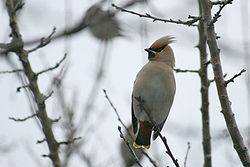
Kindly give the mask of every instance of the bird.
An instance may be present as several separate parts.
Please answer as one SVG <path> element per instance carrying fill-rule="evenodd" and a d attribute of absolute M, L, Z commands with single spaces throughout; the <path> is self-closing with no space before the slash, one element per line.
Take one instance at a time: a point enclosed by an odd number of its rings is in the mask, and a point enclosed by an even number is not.
<path fill-rule="evenodd" d="M 176 84 L 174 74 L 175 59 L 174 54 L 172 48 L 168 45 L 175 41 L 175 38 L 171 36 L 164 36 L 155 41 L 149 48 L 144 49 L 148 54 L 148 61 L 142 68 L 138 73 L 134 82 L 132 94 L 132 99 L 131 110 L 133 130 L 136 138 L 133 144 L 134 148 L 144 148 L 149 149 L 151 141 L 151 134 L 154 130 L 153 139 L 154 141 L 158 135 L 158 131 L 160 132 L 169 114 L 171 106 L 172 106 L 176 90 Z"/>
<path fill-rule="evenodd" d="M 93 36 L 99 40 L 104 41 L 109 41 L 117 37 L 123 37 L 124 35 L 122 32 L 123 30 L 120 22 L 115 15 L 113 15 L 111 11 L 102 9 L 102 8 L 104 1 L 100 1 L 100 2 L 93 5 L 87 10 L 85 15 L 83 18 L 84 22 L 87 24 L 90 31 Z"/>

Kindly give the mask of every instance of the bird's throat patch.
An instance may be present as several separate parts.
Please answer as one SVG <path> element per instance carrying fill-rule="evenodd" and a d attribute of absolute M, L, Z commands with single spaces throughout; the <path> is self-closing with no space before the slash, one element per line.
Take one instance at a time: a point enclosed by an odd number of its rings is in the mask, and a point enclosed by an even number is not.
<path fill-rule="evenodd" d="M 159 58 L 159 53 L 157 52 L 148 52 L 148 60 L 154 60 Z"/>
<path fill-rule="evenodd" d="M 148 52 L 148 59 L 151 59 L 155 58 L 156 54 L 153 52 Z"/>

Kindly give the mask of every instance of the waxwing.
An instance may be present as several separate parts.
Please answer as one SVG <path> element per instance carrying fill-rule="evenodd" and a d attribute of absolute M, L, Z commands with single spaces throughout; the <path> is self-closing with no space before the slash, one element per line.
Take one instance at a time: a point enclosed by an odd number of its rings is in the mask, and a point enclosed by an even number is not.
<path fill-rule="evenodd" d="M 157 128 L 161 130 L 167 118 L 174 99 L 175 92 L 176 88 L 175 80 L 173 70 L 175 64 L 175 60 L 173 51 L 169 44 L 173 42 L 174 38 L 170 36 L 164 36 L 153 43 L 149 48 L 145 49 L 146 52 L 148 52 L 148 63 L 144 65 L 142 69 L 138 73 L 135 80 L 133 89 L 132 98 L 132 121 L 134 133 L 136 137 L 135 141 L 133 145 L 137 148 L 150 148 L 151 132 Z M 158 134 L 156 131 L 154 131 L 153 140 L 157 138 Z M 146 111 L 146 112 L 141 108 L 141 103 L 138 98 L 143 102 L 143 107 Z M 154 124 L 157 126 L 155 128 Z"/>

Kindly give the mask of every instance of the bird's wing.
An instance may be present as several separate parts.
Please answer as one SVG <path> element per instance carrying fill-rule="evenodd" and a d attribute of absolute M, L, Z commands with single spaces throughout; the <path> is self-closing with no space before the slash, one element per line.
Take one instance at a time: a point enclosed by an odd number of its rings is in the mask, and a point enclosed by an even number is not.
<path fill-rule="evenodd" d="M 132 96 L 131 109 L 131 111 L 132 115 L 131 113 L 132 117 L 132 122 L 134 134 L 136 134 L 138 129 L 138 121 L 134 114 L 133 104 L 134 98 L 132 93 Z"/>

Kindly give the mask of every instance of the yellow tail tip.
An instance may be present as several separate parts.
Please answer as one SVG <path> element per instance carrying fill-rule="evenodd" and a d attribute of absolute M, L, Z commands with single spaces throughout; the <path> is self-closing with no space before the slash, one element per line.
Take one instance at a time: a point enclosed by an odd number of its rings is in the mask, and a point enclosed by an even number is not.
<path fill-rule="evenodd" d="M 145 145 L 147 146 L 142 145 L 138 145 L 138 144 L 134 142 L 133 145 L 135 148 L 142 148 L 149 149 L 150 147 L 150 145 Z"/>

